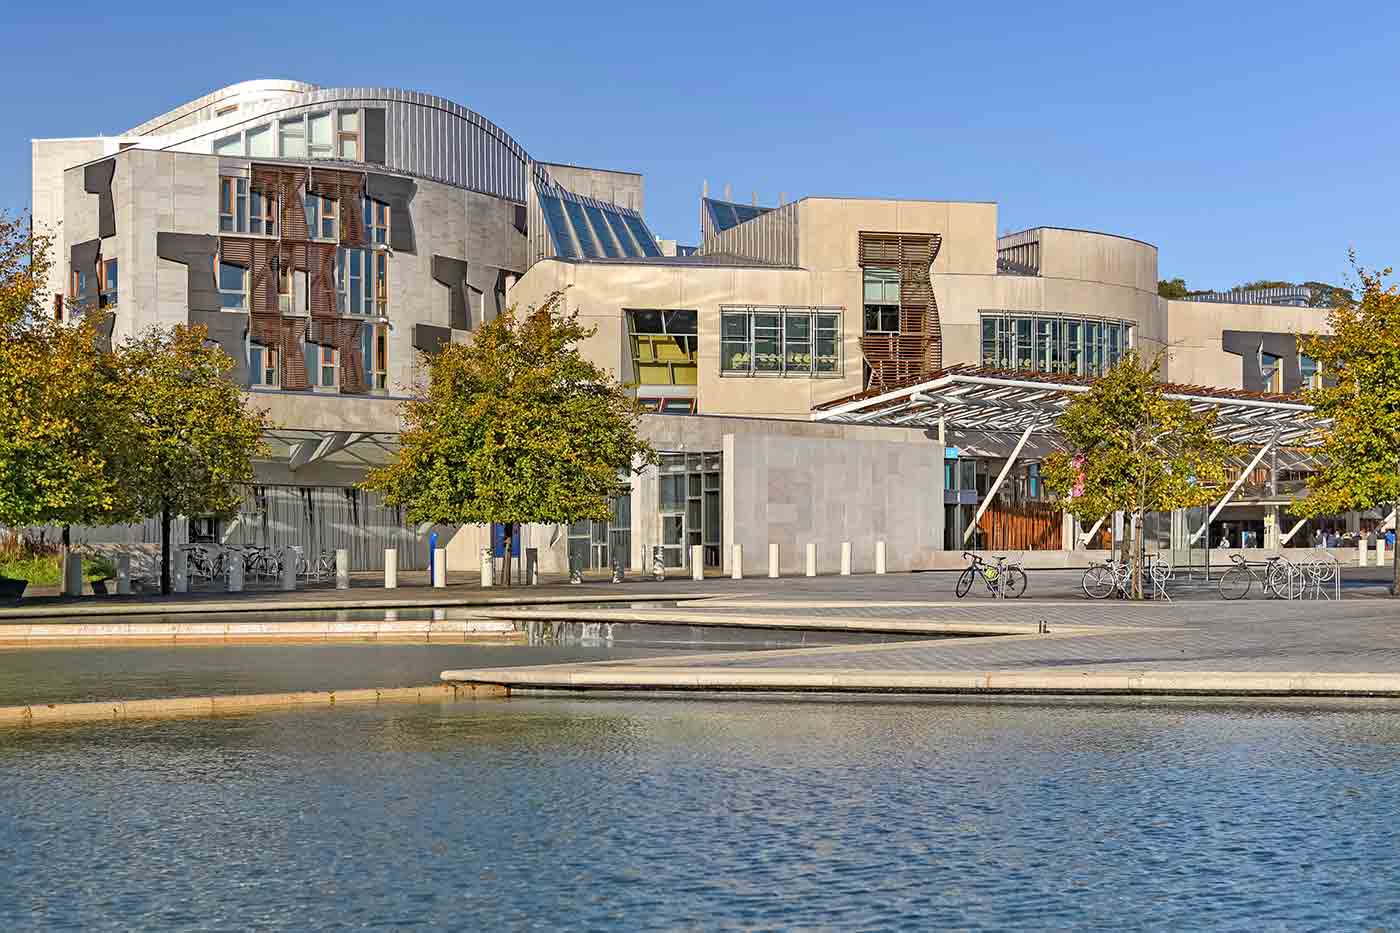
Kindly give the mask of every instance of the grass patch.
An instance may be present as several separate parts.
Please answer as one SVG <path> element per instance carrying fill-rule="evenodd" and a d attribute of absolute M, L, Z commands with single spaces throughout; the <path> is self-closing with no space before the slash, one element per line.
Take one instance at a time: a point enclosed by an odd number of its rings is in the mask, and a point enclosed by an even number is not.
<path fill-rule="evenodd" d="M 25 580 L 32 586 L 57 586 L 62 582 L 57 555 L 36 555 L 0 560 L 0 576 Z M 104 556 L 83 558 L 84 577 L 88 582 L 113 578 L 115 574 L 115 567 L 111 560 Z"/>

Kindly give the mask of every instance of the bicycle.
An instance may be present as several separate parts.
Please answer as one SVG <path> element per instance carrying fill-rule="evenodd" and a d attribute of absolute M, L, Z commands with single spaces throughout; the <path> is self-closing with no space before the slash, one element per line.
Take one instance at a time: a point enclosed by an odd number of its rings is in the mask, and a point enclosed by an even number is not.
<path fill-rule="evenodd" d="M 1131 565 L 1110 557 L 1103 562 L 1092 565 L 1086 570 L 1081 580 L 1081 587 L 1088 598 L 1104 599 L 1117 593 L 1123 598 L 1128 598 L 1132 587 Z M 1174 577 L 1174 569 L 1170 563 L 1153 555 L 1147 555 L 1142 568 L 1144 583 L 1150 582 L 1152 586 L 1152 598 L 1171 599 L 1166 590 L 1166 584 Z"/>
<path fill-rule="evenodd" d="M 996 556 L 992 558 L 993 563 L 969 552 L 964 552 L 963 556 L 971 561 L 970 565 L 961 572 L 955 588 L 956 596 L 961 599 L 969 593 L 975 579 L 981 578 L 989 593 L 998 598 L 1018 598 L 1026 591 L 1027 577 L 1021 566 L 1022 560 L 1010 561 L 1006 556 Z"/>
<path fill-rule="evenodd" d="M 1293 564 L 1281 556 L 1273 556 L 1261 562 L 1252 562 L 1235 553 L 1231 559 L 1235 566 L 1224 572 L 1218 584 L 1218 591 L 1223 599 L 1232 601 L 1245 598 L 1257 581 L 1267 592 L 1276 598 L 1295 599 L 1302 595 L 1303 576 Z"/>

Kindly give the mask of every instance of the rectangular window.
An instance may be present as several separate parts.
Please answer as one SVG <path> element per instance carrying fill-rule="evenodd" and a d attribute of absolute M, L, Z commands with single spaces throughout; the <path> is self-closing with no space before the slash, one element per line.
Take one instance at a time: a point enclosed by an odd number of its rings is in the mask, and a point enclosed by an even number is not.
<path fill-rule="evenodd" d="M 1264 353 L 1261 348 L 1259 355 L 1259 369 L 1264 385 L 1264 391 L 1276 393 L 1282 392 L 1282 361 L 1280 357 L 1272 354 Z"/>
<path fill-rule="evenodd" d="M 244 154 L 242 133 L 238 133 L 215 140 L 213 150 L 216 155 L 227 156 L 240 156 Z"/>
<path fill-rule="evenodd" d="M 118 261 L 114 259 L 101 261 L 99 283 L 99 307 L 104 308 L 116 306 L 118 298 Z"/>
<path fill-rule="evenodd" d="M 251 385 L 276 388 L 280 385 L 278 362 L 278 355 L 276 349 L 264 346 L 255 342 L 249 342 L 250 380 Z"/>
<path fill-rule="evenodd" d="M 304 119 L 299 116 L 293 118 L 281 120 L 279 124 L 280 150 L 282 158 L 305 158 L 307 154 L 306 127 Z"/>
<path fill-rule="evenodd" d="M 218 281 L 222 307 L 231 310 L 244 310 L 247 306 L 247 270 L 239 266 L 221 262 L 219 266 Z"/>
<path fill-rule="evenodd" d="M 359 110 L 339 110 L 337 114 L 337 131 L 336 136 L 338 157 L 343 160 L 356 161 L 360 160 Z"/>
<path fill-rule="evenodd" d="M 332 240 L 339 240 L 338 202 L 334 199 L 314 194 L 308 194 L 305 199 L 308 228 L 311 239 Z"/>
<path fill-rule="evenodd" d="M 257 158 L 276 158 L 276 142 L 271 124 L 250 129 L 246 132 L 247 150 L 247 156 Z"/>
<path fill-rule="evenodd" d="M 1015 354 L 1012 368 L 1028 370 L 1033 369 L 1033 343 L 1032 320 L 1027 318 L 1018 318 L 1013 320 L 1015 339 Z"/>
<path fill-rule="evenodd" d="M 1096 321 L 1087 321 L 1084 326 L 1084 375 L 1095 376 L 1103 375 L 1103 325 Z"/>
<path fill-rule="evenodd" d="M 721 313 L 721 372 L 728 375 L 763 373 L 802 377 L 839 376 L 842 372 L 841 349 L 842 334 L 840 313 L 802 308 L 773 308 L 769 309 L 724 309 Z"/>
<path fill-rule="evenodd" d="M 275 199 L 255 190 L 250 195 L 249 203 L 248 232 L 270 236 L 274 236 L 276 231 L 275 214 Z"/>
<path fill-rule="evenodd" d="M 306 341 L 305 346 L 305 355 L 308 381 L 311 385 L 329 388 L 337 386 L 338 351 L 333 347 Z"/>
<path fill-rule="evenodd" d="M 365 238 L 367 243 L 376 244 L 387 244 L 389 240 L 390 214 L 390 208 L 384 203 L 365 198 L 364 208 L 365 230 Z"/>
<path fill-rule="evenodd" d="M 896 334 L 900 332 L 899 312 L 900 294 L 899 274 L 897 270 L 879 269 L 864 269 L 863 287 L 864 301 L 864 329 L 866 334 Z"/>
<path fill-rule="evenodd" d="M 308 139 L 308 156 L 313 159 L 327 159 L 333 156 L 331 115 L 327 113 L 320 113 L 307 115 Z"/>
<path fill-rule="evenodd" d="M 220 232 L 231 233 L 249 233 L 249 195 L 247 179 L 233 176 L 221 176 L 219 190 L 219 224 Z"/>
<path fill-rule="evenodd" d="M 637 382 L 643 385 L 672 385 L 693 386 L 698 383 L 697 352 L 697 313 L 693 310 L 643 310 L 626 312 L 632 350 L 632 359 Z"/>
<path fill-rule="evenodd" d="M 86 270 L 74 268 L 71 274 L 71 288 L 70 297 L 75 301 L 79 299 L 87 290 L 87 282 L 89 273 Z"/>
<path fill-rule="evenodd" d="M 362 330 L 362 356 L 365 362 L 365 382 L 371 389 L 382 390 L 387 389 L 388 325 L 366 325 Z"/>
<path fill-rule="evenodd" d="M 1322 387 L 1322 362 L 1305 354 L 1299 354 L 1300 374 L 1304 388 L 1318 389 Z"/>
<path fill-rule="evenodd" d="M 1065 322 L 1065 350 L 1066 370 L 1069 375 L 1084 375 L 1083 356 L 1083 322 L 1071 320 Z"/>

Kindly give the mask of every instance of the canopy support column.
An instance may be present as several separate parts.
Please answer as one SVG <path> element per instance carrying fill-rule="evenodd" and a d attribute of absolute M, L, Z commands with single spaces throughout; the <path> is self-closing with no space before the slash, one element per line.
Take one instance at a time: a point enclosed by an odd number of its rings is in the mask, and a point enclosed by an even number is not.
<path fill-rule="evenodd" d="M 1249 476 L 1257 467 L 1264 457 L 1274 449 L 1277 436 L 1261 447 L 1245 469 L 1240 474 L 1224 498 L 1216 504 L 1204 522 L 1191 537 L 1190 543 L 1194 545 L 1206 532 L 1210 524 L 1233 498 Z"/>
<path fill-rule="evenodd" d="M 1034 428 L 1033 424 L 1025 429 L 995 481 L 986 494 L 973 519 L 965 530 L 963 537 L 963 544 L 967 545 L 986 511 L 992 502 L 995 495 L 1011 470 Z"/>

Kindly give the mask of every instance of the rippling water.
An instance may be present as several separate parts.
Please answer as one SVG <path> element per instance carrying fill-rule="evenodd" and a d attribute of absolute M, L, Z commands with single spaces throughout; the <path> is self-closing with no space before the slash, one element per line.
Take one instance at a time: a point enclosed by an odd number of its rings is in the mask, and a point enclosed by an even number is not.
<path fill-rule="evenodd" d="M 537 699 L 0 731 L 0 928 L 319 929 L 336 926 L 499 928 L 1100 928 L 1371 929 L 1400 924 L 1400 859 L 1395 844 L 1400 796 L 1400 708 L 1103 704 L 1043 706 L 1015 703 Z"/>

